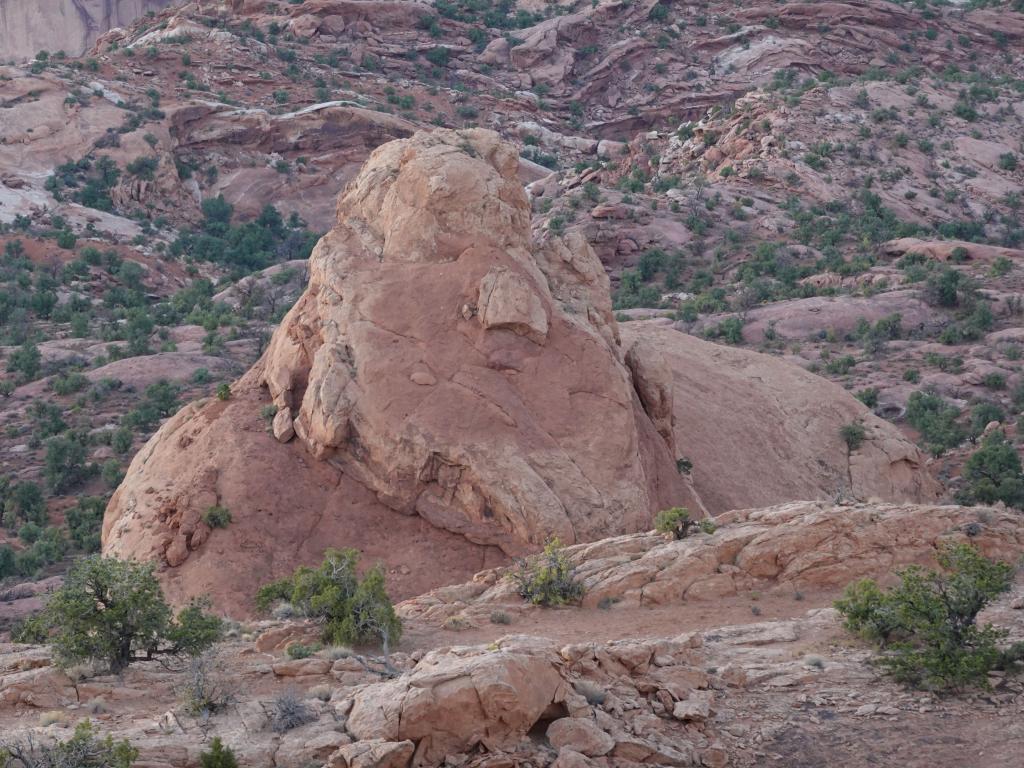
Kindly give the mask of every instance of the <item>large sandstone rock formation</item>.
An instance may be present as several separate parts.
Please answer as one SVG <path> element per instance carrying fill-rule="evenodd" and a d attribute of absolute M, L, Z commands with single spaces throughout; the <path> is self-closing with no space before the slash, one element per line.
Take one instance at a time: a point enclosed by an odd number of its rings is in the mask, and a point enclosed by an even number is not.
<path fill-rule="evenodd" d="M 309 286 L 277 330 L 263 359 L 234 386 L 231 400 L 193 404 L 168 421 L 134 460 L 103 522 L 106 553 L 157 560 L 169 567 L 164 578 L 174 600 L 207 591 L 224 607 L 248 604 L 255 585 L 318 558 L 326 546 L 354 546 L 392 566 L 392 587 L 399 597 L 466 577 L 506 556 L 536 549 L 554 535 L 567 544 L 648 529 L 656 510 L 682 503 L 699 512 L 841 493 L 897 499 L 929 499 L 936 494 L 916 449 L 842 390 L 782 362 L 751 353 L 736 353 L 668 329 L 628 327 L 623 342 L 612 314 L 607 276 L 584 238 L 575 233 L 531 239 L 529 205 L 518 176 L 516 151 L 486 130 L 426 132 L 379 147 L 339 201 L 337 226 L 320 241 L 311 258 Z M 864 421 L 869 439 L 852 457 L 839 437 L 839 427 L 853 420 Z M 229 508 L 234 520 L 226 529 L 210 530 L 201 516 L 213 504 Z M 694 461 L 696 486 L 676 468 L 683 455 Z M 271 425 L 260 418 L 269 403 L 278 407 Z"/>
<path fill-rule="evenodd" d="M 63 50 L 69 55 L 76 56 L 83 54 L 101 34 L 114 27 L 126 25 L 148 12 L 160 10 L 172 4 L 175 0 L 0 0 L 0 57 L 18 60 L 34 57 L 40 50 L 56 51 Z"/>
<path fill-rule="evenodd" d="M 371 488 L 395 510 L 422 515 L 439 527 L 512 551 L 521 543 L 540 544 L 552 534 L 571 542 L 644 527 L 657 507 L 683 496 L 667 429 L 660 437 L 646 411 L 661 413 L 638 395 L 621 353 L 604 271 L 586 242 L 575 235 L 531 243 L 529 206 L 517 174 L 518 154 L 491 132 L 471 131 L 426 134 L 380 147 L 339 202 L 338 225 L 320 241 L 312 257 L 310 286 L 276 332 L 265 357 L 263 378 L 279 411 L 274 435 L 286 441 L 294 432 L 316 458 L 327 459 Z"/>
<path fill-rule="evenodd" d="M 495 546 L 511 554 L 535 548 L 554 535 L 569 543 L 647 528 L 655 510 L 691 499 L 675 465 L 667 405 L 652 398 L 658 383 L 637 390 L 619 344 L 605 273 L 584 239 L 574 235 L 532 243 L 529 211 L 514 150 L 487 131 L 438 131 L 381 146 L 339 202 L 338 224 L 313 251 L 310 286 L 275 333 L 264 359 L 236 385 L 233 401 L 193 405 L 169 421 L 136 458 L 109 508 L 103 531 L 108 554 L 158 559 L 175 569 L 167 579 L 176 598 L 207 589 L 219 597 L 248 600 L 256 580 L 282 573 L 330 546 L 358 546 L 374 557 L 410 570 L 410 592 L 438 579 L 470 574 Z M 235 520 L 227 530 L 211 532 L 201 521 L 202 512 L 215 503 L 230 508 Z M 271 438 L 258 418 L 268 395 L 278 409 Z"/>

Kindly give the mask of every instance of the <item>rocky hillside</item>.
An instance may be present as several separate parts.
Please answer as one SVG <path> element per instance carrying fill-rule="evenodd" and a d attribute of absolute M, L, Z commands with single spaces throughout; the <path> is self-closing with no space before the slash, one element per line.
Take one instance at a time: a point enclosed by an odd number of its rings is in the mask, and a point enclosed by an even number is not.
<path fill-rule="evenodd" d="M 8 61 L 31 59 L 41 52 L 62 52 L 71 56 L 81 56 L 103 34 L 116 27 L 126 26 L 146 14 L 155 12 L 173 4 L 172 0 L 3 0 L 0 4 L 0 57 Z"/>
<path fill-rule="evenodd" d="M 103 531 L 104 553 L 161 562 L 176 601 L 208 593 L 225 609 L 250 602 L 254 574 L 264 581 L 279 578 L 335 542 L 367 548 L 421 588 L 442 578 L 433 560 L 437 553 L 470 541 L 480 551 L 465 561 L 453 556 L 447 569 L 478 567 L 488 548 L 519 556 L 553 538 L 568 543 L 648 529 L 656 512 L 676 505 L 715 514 L 734 506 L 832 494 L 907 500 L 934 499 L 940 492 L 917 448 L 841 389 L 761 354 L 726 351 L 670 330 L 632 331 L 623 339 L 612 313 L 607 276 L 584 238 L 573 234 L 532 237 L 516 152 L 491 132 L 477 130 L 421 132 L 378 148 L 339 201 L 337 225 L 316 245 L 310 260 L 310 285 L 278 327 L 262 359 L 223 398 L 190 406 L 168 421 L 135 458 L 107 510 Z M 410 550 L 382 531 L 411 524 L 410 515 L 426 521 L 433 537 Z M 851 421 L 862 425 L 863 439 L 854 449 L 843 443 L 840 430 Z M 232 510 L 231 525 L 220 531 L 205 516 L 212 507 Z M 345 491 L 325 501 L 319 476 Z M 679 443 L 699 458 L 684 472 Z M 756 418 L 765 419 L 763 440 L 750 441 Z"/>
<path fill-rule="evenodd" d="M 1018 557 L 1024 550 L 1020 516 L 986 508 L 796 504 L 723 516 L 716 532 L 671 542 L 653 534 L 609 539 L 569 550 L 589 595 L 581 606 L 547 610 L 522 603 L 505 568 L 481 573 L 471 582 L 402 603 L 407 638 L 385 673 L 376 661 L 337 647 L 303 657 L 293 650 L 316 639 L 319 628 L 299 622 L 268 621 L 238 625 L 199 674 L 142 662 L 120 678 L 95 674 L 79 680 L 56 668 L 45 649 L 0 645 L 0 725 L 5 733 L 64 738 L 75 721 L 87 715 L 118 739 L 126 738 L 140 750 L 138 765 L 192 768 L 216 736 L 231 746 L 244 766 L 489 766 L 511 764 L 567 766 L 759 766 L 777 760 L 798 766 L 868 766 L 895 758 L 908 767 L 968 765 L 982 748 L 988 765 L 1010 768 L 1016 761 L 1023 691 L 1019 680 L 993 678 L 994 691 L 971 698 L 907 692 L 871 668 L 864 647 L 851 641 L 826 603 L 834 586 L 862 576 L 890 577 L 894 566 L 931 563 L 937 544 L 970 541 L 990 556 Z M 1024 639 L 1021 586 L 984 614 Z M 188 706 L 197 689 L 226 699 L 214 714 L 195 715 Z"/>
<path fill-rule="evenodd" d="M 783 2 L 648 0 L 202 0 L 184 3 L 0 0 L 0 634 L 39 611 L 80 556 L 98 552 L 152 563 L 172 604 L 203 598 L 237 622 L 222 649 L 223 673 L 243 688 L 222 716 L 190 719 L 180 700 L 184 672 L 134 664 L 122 680 L 57 667 L 45 648 L 9 645 L 0 650 L 0 731 L 63 739 L 83 716 L 141 748 L 140 766 L 192 768 L 217 734 L 249 765 L 401 766 L 858 765 L 958 766 L 1016 766 L 1021 688 L 995 673 L 985 694 L 939 698 L 883 680 L 829 607 L 847 581 L 933 560 L 941 544 L 966 541 L 1011 562 L 1019 557 L 1024 396 L 1024 7 L 1020 0 Z M 280 607 L 274 621 L 253 619 L 257 587 L 320 560 L 328 547 L 353 547 L 380 572 L 407 625 L 392 664 L 337 649 L 291 659 L 316 633 Z M 544 610 L 523 601 L 507 568 L 555 537 L 584 582 L 580 606 Z M 649 532 L 657 513 L 681 506 L 720 525 L 676 542 Z M 1019 584 L 985 615 L 1021 640 Z M 313 718 L 299 729 L 274 730 L 278 696 Z"/>

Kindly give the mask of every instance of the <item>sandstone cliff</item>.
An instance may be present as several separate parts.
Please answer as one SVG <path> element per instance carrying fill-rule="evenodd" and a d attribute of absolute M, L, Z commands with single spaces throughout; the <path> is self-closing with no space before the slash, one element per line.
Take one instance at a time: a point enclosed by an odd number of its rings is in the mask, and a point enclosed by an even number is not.
<path fill-rule="evenodd" d="M 0 0 L 0 55 L 5 59 L 21 60 L 33 57 L 41 50 L 54 51 L 62 50 L 73 57 L 83 54 L 101 34 L 115 27 L 126 25 L 150 11 L 160 10 L 173 4 L 174 0 Z"/>

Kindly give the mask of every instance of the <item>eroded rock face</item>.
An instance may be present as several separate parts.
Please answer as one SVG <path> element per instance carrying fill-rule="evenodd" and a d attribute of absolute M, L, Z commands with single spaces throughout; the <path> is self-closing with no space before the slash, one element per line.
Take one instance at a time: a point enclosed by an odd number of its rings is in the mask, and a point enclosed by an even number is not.
<path fill-rule="evenodd" d="M 585 590 L 583 605 L 593 607 L 609 601 L 626 606 L 668 605 L 691 601 L 714 601 L 753 591 L 838 590 L 864 576 L 891 582 L 897 570 L 912 564 L 934 567 L 938 549 L 947 544 L 970 543 L 989 557 L 1013 562 L 1024 548 L 1024 530 L 1017 515 L 1004 510 L 952 506 L 872 504 L 838 505 L 822 502 L 793 502 L 773 507 L 733 511 L 717 517 L 719 528 L 712 534 L 696 534 L 676 541 L 655 533 L 632 534 L 565 549 Z M 478 573 L 471 583 L 436 590 L 398 605 L 401 617 L 441 622 L 455 614 L 470 623 L 484 621 L 496 607 L 516 613 L 535 609 L 524 605 L 513 582 L 500 570 Z"/>
<path fill-rule="evenodd" d="M 22 59 L 31 57 L 41 50 L 55 51 L 62 50 L 73 56 L 83 54 L 99 35 L 114 27 L 125 25 L 150 11 L 160 10 L 172 4 L 175 0 L 5 0 L 0 5 L 0 49 L 4 58 Z"/>
<path fill-rule="evenodd" d="M 223 605 L 247 604 L 257 584 L 319 557 L 326 546 L 354 546 L 394 568 L 397 594 L 477 571 L 479 563 L 535 549 L 553 535 L 568 543 L 648 528 L 656 510 L 693 500 L 675 465 L 663 368 L 654 363 L 625 362 L 611 308 L 607 275 L 585 240 L 576 233 L 535 243 L 531 238 L 529 206 L 519 177 L 517 152 L 488 130 L 426 132 L 379 147 L 339 201 L 338 225 L 319 242 L 310 261 L 310 286 L 282 322 L 262 360 L 234 386 L 231 401 L 192 405 L 167 422 L 135 459 L 107 511 L 104 536 L 106 553 L 164 562 L 165 584 L 174 600 L 209 591 Z M 233 511 L 230 527 L 211 532 L 201 514 L 214 503 Z M 258 415 L 271 400 L 278 410 L 264 423 Z"/>
<path fill-rule="evenodd" d="M 293 431 L 315 457 L 335 464 L 374 490 L 393 510 L 421 515 L 440 527 L 512 552 L 555 536 L 570 542 L 645 527 L 654 510 L 685 495 L 667 441 L 659 436 L 622 358 L 608 293 L 608 280 L 588 244 L 580 237 L 531 242 L 529 205 L 517 176 L 517 153 L 488 131 L 440 131 L 385 145 L 375 152 L 339 202 L 338 225 L 317 245 L 311 260 L 310 286 L 276 332 L 265 359 L 263 379 L 276 406 L 292 418 L 274 426 L 280 440 Z"/>
<path fill-rule="evenodd" d="M 703 510 L 715 514 L 739 508 L 776 504 L 796 499 L 848 498 L 930 502 L 939 498 L 941 487 L 928 471 L 926 457 L 910 440 L 837 385 L 778 358 L 706 341 L 648 321 L 621 324 L 622 343 L 641 397 L 660 429 L 669 429 L 677 455 L 693 463 L 690 479 Z M 852 452 L 840 436 L 842 426 L 857 422 L 865 428 L 865 440 Z"/>

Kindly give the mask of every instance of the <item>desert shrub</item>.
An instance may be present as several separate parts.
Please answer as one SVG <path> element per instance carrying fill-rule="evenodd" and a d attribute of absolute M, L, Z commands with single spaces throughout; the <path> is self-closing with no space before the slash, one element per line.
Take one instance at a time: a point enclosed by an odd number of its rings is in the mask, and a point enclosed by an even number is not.
<path fill-rule="evenodd" d="M 75 506 L 67 510 L 65 514 L 69 534 L 73 543 L 80 549 L 86 552 L 94 552 L 100 550 L 100 533 L 107 500 L 99 497 L 81 497 Z"/>
<path fill-rule="evenodd" d="M 492 624 L 507 625 L 512 623 L 511 617 L 507 612 L 501 611 L 493 611 L 490 615 L 489 619 Z"/>
<path fill-rule="evenodd" d="M 34 380 L 38 376 L 41 369 L 41 354 L 35 344 L 31 341 L 26 341 L 8 356 L 7 371 L 19 374 L 19 382 L 23 383 Z"/>
<path fill-rule="evenodd" d="M 870 408 L 876 407 L 878 403 L 879 391 L 879 387 L 869 387 L 856 392 L 855 397 L 859 400 L 866 406 Z"/>
<path fill-rule="evenodd" d="M 970 414 L 970 429 L 972 436 L 980 435 L 988 424 L 992 422 L 1004 422 L 1006 418 L 1005 412 L 997 403 L 986 401 L 976 403 L 972 406 Z"/>
<path fill-rule="evenodd" d="M 128 452 L 132 446 L 133 438 L 132 431 L 122 426 L 113 432 L 111 439 L 111 447 L 115 453 L 122 455 Z"/>
<path fill-rule="evenodd" d="M 202 521 L 211 528 L 225 528 L 232 522 L 232 516 L 229 510 L 220 506 L 216 505 L 208 508 L 202 515 Z"/>
<path fill-rule="evenodd" d="M 221 620 L 205 612 L 203 603 L 192 603 L 175 618 L 164 597 L 152 565 L 94 556 L 78 560 L 71 568 L 62 587 L 55 592 L 40 616 L 37 628 L 45 633 L 59 663 L 68 666 L 87 661 L 103 663 L 117 674 L 133 662 L 161 657 L 195 656 L 213 645 L 221 635 Z"/>
<path fill-rule="evenodd" d="M 659 512 L 655 518 L 655 530 L 661 533 L 673 535 L 675 539 L 683 539 L 690 533 L 690 529 L 696 525 L 695 521 L 691 520 L 688 509 L 680 507 L 673 507 Z"/>
<path fill-rule="evenodd" d="M 994 431 L 983 439 L 981 446 L 967 459 L 961 472 L 964 485 L 957 495 L 957 502 L 968 504 L 990 504 L 1000 501 L 1011 507 L 1024 509 L 1024 475 L 1020 459 L 1016 449 L 1001 431 Z"/>
<path fill-rule="evenodd" d="M 53 437 L 47 443 L 44 465 L 44 476 L 50 489 L 55 493 L 63 493 L 84 480 L 92 473 L 93 468 L 86 465 L 86 447 L 80 441 L 66 437 Z"/>
<path fill-rule="evenodd" d="M 185 681 L 177 690 L 185 711 L 192 716 L 204 718 L 228 708 L 235 700 L 235 694 L 228 681 L 230 678 L 222 672 L 215 656 L 211 653 L 207 652 L 190 659 L 186 674 Z"/>
<path fill-rule="evenodd" d="M 46 505 L 42 490 L 36 483 L 29 481 L 22 481 L 11 486 L 4 498 L 4 525 L 10 528 L 14 528 L 17 521 L 31 521 L 41 525 L 46 522 Z"/>
<path fill-rule="evenodd" d="M 862 424 L 854 422 L 842 426 L 839 431 L 840 436 L 845 443 L 849 451 L 856 451 L 863 443 L 866 437 L 866 431 Z"/>
<path fill-rule="evenodd" d="M 512 577 L 517 586 L 520 596 L 533 604 L 547 606 L 560 605 L 580 601 L 584 591 L 582 584 L 576 580 L 575 570 L 562 550 L 559 540 L 555 538 L 548 542 L 541 554 L 532 558 L 520 560 L 512 573 Z"/>
<path fill-rule="evenodd" d="M 238 768 L 238 763 L 233 751 L 229 747 L 224 746 L 220 737 L 214 737 L 211 742 L 210 751 L 204 751 L 200 756 L 200 762 L 201 768 Z"/>
<path fill-rule="evenodd" d="M 269 709 L 269 720 L 271 729 L 278 733 L 283 733 L 311 722 L 316 718 L 308 706 L 293 692 L 289 691 L 280 695 L 271 702 Z"/>
<path fill-rule="evenodd" d="M 222 383 L 218 385 L 216 391 L 216 395 L 218 399 L 224 401 L 229 400 L 231 396 L 231 392 L 230 385 L 226 383 Z"/>
<path fill-rule="evenodd" d="M 65 741 L 58 740 L 51 743 L 43 743 L 28 739 L 21 741 L 0 736 L 0 768 L 131 768 L 140 753 L 126 740 L 115 742 L 109 735 L 101 739 L 88 719 L 78 724 L 71 738 Z"/>
<path fill-rule="evenodd" d="M 291 577 L 265 586 L 258 591 L 256 598 L 257 608 L 264 612 L 280 601 L 285 601 L 296 607 L 302 614 L 319 622 L 322 626 L 322 638 L 325 643 L 340 645 L 364 643 L 380 643 L 386 651 L 401 638 L 402 625 L 386 592 L 384 571 L 380 565 L 374 566 L 360 579 L 356 570 L 360 555 L 355 549 L 335 550 L 327 550 L 323 563 L 318 568 L 300 567 Z"/>
<path fill-rule="evenodd" d="M 303 659 L 311 657 L 321 649 L 321 645 L 317 644 L 306 645 L 299 643 L 293 643 L 287 647 L 286 653 L 289 658 L 294 659 Z"/>
<path fill-rule="evenodd" d="M 996 668 L 1009 666 L 1016 652 L 1002 653 L 997 644 L 1007 634 L 991 625 L 977 626 L 977 614 L 997 596 L 1010 588 L 1013 570 L 1008 564 L 989 560 L 968 544 L 958 544 L 945 547 L 938 556 L 940 571 L 911 566 L 899 573 L 900 584 L 887 591 L 882 591 L 873 580 L 865 579 L 850 585 L 835 605 L 844 618 L 846 628 L 879 644 L 882 650 L 877 662 L 900 681 L 928 688 L 960 688 L 967 685 L 987 686 L 987 673 Z"/>
<path fill-rule="evenodd" d="M 906 415 L 907 421 L 920 433 L 930 452 L 937 456 L 960 444 L 966 437 L 965 430 L 957 421 L 960 414 L 957 408 L 947 403 L 939 396 L 931 392 L 919 391 L 911 394 L 908 400 Z"/>
<path fill-rule="evenodd" d="M 930 305 L 949 308 L 969 306 L 977 299 L 977 288 L 973 282 L 968 276 L 949 266 L 932 272 L 927 279 L 923 295 L 926 302 Z"/>

